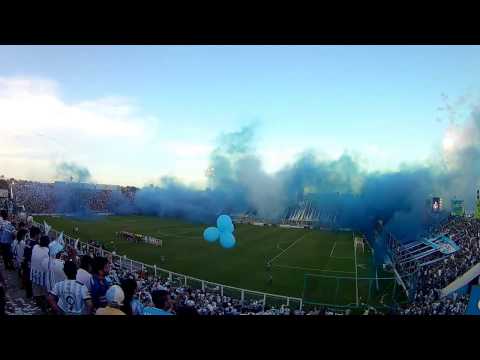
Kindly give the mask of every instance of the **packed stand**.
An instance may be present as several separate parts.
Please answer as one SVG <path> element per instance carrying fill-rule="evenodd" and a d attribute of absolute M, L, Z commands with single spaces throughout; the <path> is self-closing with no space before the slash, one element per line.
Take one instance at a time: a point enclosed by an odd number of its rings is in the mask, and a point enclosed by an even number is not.
<path fill-rule="evenodd" d="M 17 203 L 24 205 L 27 212 L 35 214 L 50 214 L 60 212 L 75 212 L 77 207 L 85 208 L 94 212 L 109 212 L 111 207 L 115 202 L 112 190 L 108 190 L 91 188 L 85 188 L 82 186 L 74 186 L 79 184 L 73 183 L 71 188 L 69 184 L 63 183 L 57 186 L 55 183 L 47 183 L 19 180 L 14 180 L 13 190 Z M 121 197 L 133 202 L 137 189 L 133 187 L 124 187 L 119 193 Z M 67 191 L 68 196 L 64 196 Z"/>
<path fill-rule="evenodd" d="M 25 206 L 29 213 L 54 213 L 56 208 L 54 193 L 53 184 L 49 184 L 27 181 L 16 181 L 14 187 L 15 195 L 17 202 Z"/>
<path fill-rule="evenodd" d="M 416 289 L 412 303 L 405 308 L 401 310 L 400 314 L 413 315 L 457 315 L 464 314 L 469 302 L 469 295 L 459 295 L 455 293 L 450 297 L 440 298 L 441 290 L 480 262 L 480 222 L 476 219 L 464 217 L 452 217 L 435 229 L 431 229 L 428 235 L 442 233 L 448 236 L 460 246 L 460 250 L 452 254 L 448 257 L 435 263 L 420 268 L 417 273 L 416 282 Z"/>
<path fill-rule="evenodd" d="M 132 267 L 130 262 L 124 262 L 120 256 L 105 255 L 105 248 L 95 241 L 73 247 L 63 243 L 60 238 L 56 239 L 52 231 L 48 234 L 33 225 L 31 219 L 25 223 L 20 221 L 8 221 L 7 214 L 2 212 L 0 236 L 0 246 L 6 270 L 17 272 L 27 293 L 45 313 L 69 315 L 211 315 L 232 316 L 243 315 L 349 315 L 349 310 L 341 312 L 324 307 L 308 311 L 301 311 L 285 305 L 277 306 L 265 306 L 262 300 L 242 300 L 231 296 L 221 295 L 219 288 L 205 286 L 204 290 L 184 286 L 183 279 L 155 276 L 142 268 Z M 454 220 L 440 229 L 451 235 L 464 251 L 426 268 L 420 275 L 417 290 L 412 303 L 395 313 L 407 315 L 450 315 L 463 314 L 468 303 L 468 295 L 454 295 L 450 298 L 440 299 L 440 289 L 475 263 L 478 246 L 480 228 L 477 222 L 468 220 Z M 2 278 L 0 273 L 0 312 L 2 307 Z M 375 314 L 375 309 L 367 309 L 366 314 Z"/>

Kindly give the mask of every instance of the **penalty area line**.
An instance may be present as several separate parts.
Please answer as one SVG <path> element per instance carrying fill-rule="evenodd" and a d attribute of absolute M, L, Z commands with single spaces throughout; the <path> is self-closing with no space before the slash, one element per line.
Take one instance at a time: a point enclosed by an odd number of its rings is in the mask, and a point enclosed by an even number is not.
<path fill-rule="evenodd" d="M 336 241 L 335 241 L 330 254 L 330 257 L 332 257 L 336 244 Z"/>
<path fill-rule="evenodd" d="M 277 243 L 277 249 L 283 251 L 284 250 L 280 245 L 280 243 Z"/>
<path fill-rule="evenodd" d="M 273 258 L 268 261 L 269 263 L 273 263 L 274 259 L 275 260 L 286 252 L 286 251 L 297 243 L 305 237 L 308 233 L 305 234 L 296 240 L 286 248 L 278 254 Z"/>
<path fill-rule="evenodd" d="M 333 273 L 337 273 L 354 274 L 354 272 L 345 271 L 325 270 L 324 270 L 320 268 L 300 267 L 295 266 L 283 265 L 271 265 L 274 267 L 291 269 L 300 270 L 313 271 L 328 272 Z"/>

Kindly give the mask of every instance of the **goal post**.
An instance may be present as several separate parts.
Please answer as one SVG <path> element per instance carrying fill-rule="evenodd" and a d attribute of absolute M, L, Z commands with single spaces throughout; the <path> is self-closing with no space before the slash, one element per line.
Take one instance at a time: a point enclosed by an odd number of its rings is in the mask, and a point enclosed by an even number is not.
<path fill-rule="evenodd" d="M 365 253 L 365 242 L 364 238 L 356 236 L 354 236 L 354 245 L 357 250 L 360 249 L 362 250 L 362 253 Z"/>
<path fill-rule="evenodd" d="M 358 277 L 338 276 L 314 274 L 304 274 L 303 302 L 307 304 L 337 307 L 360 307 L 371 306 L 381 308 L 386 308 L 391 307 L 401 302 L 403 293 L 399 287 L 395 277 Z"/>

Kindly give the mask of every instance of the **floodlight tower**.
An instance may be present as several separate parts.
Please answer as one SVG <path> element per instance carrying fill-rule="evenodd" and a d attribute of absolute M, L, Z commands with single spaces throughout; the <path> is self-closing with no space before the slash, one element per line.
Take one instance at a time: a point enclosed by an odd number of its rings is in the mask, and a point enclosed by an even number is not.
<path fill-rule="evenodd" d="M 212 166 L 211 166 L 207 168 L 205 172 L 205 176 L 207 180 L 207 190 L 211 190 L 215 185 L 216 180 L 215 175 L 215 168 Z"/>

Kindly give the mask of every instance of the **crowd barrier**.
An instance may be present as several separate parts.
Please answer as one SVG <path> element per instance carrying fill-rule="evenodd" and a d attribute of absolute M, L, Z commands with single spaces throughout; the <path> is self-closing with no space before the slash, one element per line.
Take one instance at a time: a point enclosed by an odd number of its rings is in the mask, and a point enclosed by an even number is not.
<path fill-rule="evenodd" d="M 168 278 L 169 281 L 177 285 L 216 292 L 222 296 L 227 296 L 240 299 L 242 301 L 260 301 L 264 306 L 268 305 L 278 307 L 282 305 L 286 305 L 293 309 L 303 310 L 303 299 L 299 298 L 244 289 L 208 281 L 200 279 L 161 268 L 155 265 L 150 265 L 122 256 L 92 245 L 82 241 L 78 240 L 77 248 L 85 249 L 88 252 L 91 248 L 94 253 L 103 256 L 112 256 L 112 259 L 124 269 L 130 270 L 132 272 L 139 271 L 143 271 L 163 279 Z M 75 246 L 76 239 L 64 233 L 64 241 L 70 246 Z M 58 230 L 52 229 L 49 231 L 57 238 L 60 234 Z M 34 221 L 33 224 L 43 230 L 43 225 Z"/>

